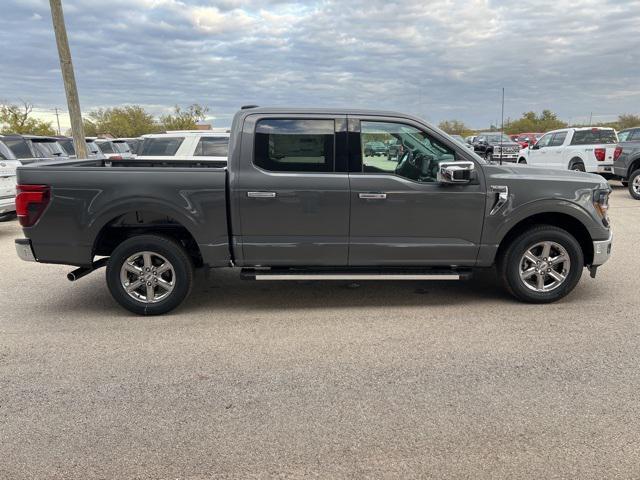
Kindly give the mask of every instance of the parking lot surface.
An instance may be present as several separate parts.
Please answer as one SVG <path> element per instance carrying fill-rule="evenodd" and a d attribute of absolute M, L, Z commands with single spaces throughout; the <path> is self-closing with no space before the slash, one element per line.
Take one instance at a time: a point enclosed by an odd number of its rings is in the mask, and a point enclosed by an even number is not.
<path fill-rule="evenodd" d="M 73 284 L 64 278 L 70 267 L 24 263 L 17 259 L 12 240 L 22 234 L 16 221 L 0 225 L 0 478 L 163 478 L 172 479 L 306 477 L 333 478 L 640 478 L 640 249 L 640 204 L 617 186 L 610 203 L 615 238 L 613 256 L 592 281 L 586 271 L 576 291 L 555 305 L 537 306 L 517 303 L 500 290 L 491 271 L 462 283 L 387 282 L 354 284 L 326 283 L 246 282 L 230 271 L 200 272 L 192 296 L 181 308 L 168 316 L 147 318 L 133 316 L 116 305 L 107 292 L 103 269 Z"/>

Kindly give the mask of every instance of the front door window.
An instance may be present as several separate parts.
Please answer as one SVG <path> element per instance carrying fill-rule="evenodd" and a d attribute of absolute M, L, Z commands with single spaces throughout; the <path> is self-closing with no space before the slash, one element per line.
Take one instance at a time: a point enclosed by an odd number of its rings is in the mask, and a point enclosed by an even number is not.
<path fill-rule="evenodd" d="M 453 150 L 424 132 L 411 126 L 399 123 L 361 121 L 361 145 L 363 173 L 382 173 L 397 175 L 417 182 L 428 183 L 435 182 L 439 163 L 445 161 L 455 161 L 455 154 Z"/>

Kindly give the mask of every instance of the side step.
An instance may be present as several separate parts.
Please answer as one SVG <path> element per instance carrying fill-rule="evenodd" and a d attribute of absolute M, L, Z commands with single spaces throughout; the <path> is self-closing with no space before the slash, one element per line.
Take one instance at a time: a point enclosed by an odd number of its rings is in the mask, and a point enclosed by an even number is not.
<path fill-rule="evenodd" d="M 353 281 L 382 280 L 464 280 L 471 278 L 472 273 L 470 269 L 350 269 L 284 269 L 280 268 L 266 269 L 250 269 L 246 268 L 241 270 L 241 278 L 249 280 L 272 281 L 292 280 L 296 281 L 311 280 L 344 280 Z"/>

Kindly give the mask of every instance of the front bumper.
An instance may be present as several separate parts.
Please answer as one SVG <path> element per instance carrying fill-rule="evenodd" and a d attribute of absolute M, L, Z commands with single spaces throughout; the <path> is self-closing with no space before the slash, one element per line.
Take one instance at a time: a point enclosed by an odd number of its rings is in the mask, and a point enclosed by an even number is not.
<path fill-rule="evenodd" d="M 16 251 L 19 258 L 24 261 L 35 262 L 37 261 L 32 248 L 31 241 L 28 239 L 16 239 L 15 242 Z"/>
<path fill-rule="evenodd" d="M 593 260 L 591 266 L 598 266 L 602 265 L 608 261 L 611 255 L 613 236 L 612 232 L 608 239 L 603 241 L 593 241 L 593 252 L 594 250 Z"/>

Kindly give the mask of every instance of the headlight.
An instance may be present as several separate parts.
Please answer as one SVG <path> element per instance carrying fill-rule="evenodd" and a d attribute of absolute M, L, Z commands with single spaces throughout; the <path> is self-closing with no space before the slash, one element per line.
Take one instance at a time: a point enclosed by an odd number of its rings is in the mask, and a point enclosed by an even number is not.
<path fill-rule="evenodd" d="M 607 227 L 609 227 L 609 220 L 608 216 L 610 189 L 604 190 L 595 190 L 593 198 L 593 203 L 596 211 L 602 219 L 603 224 Z"/>

